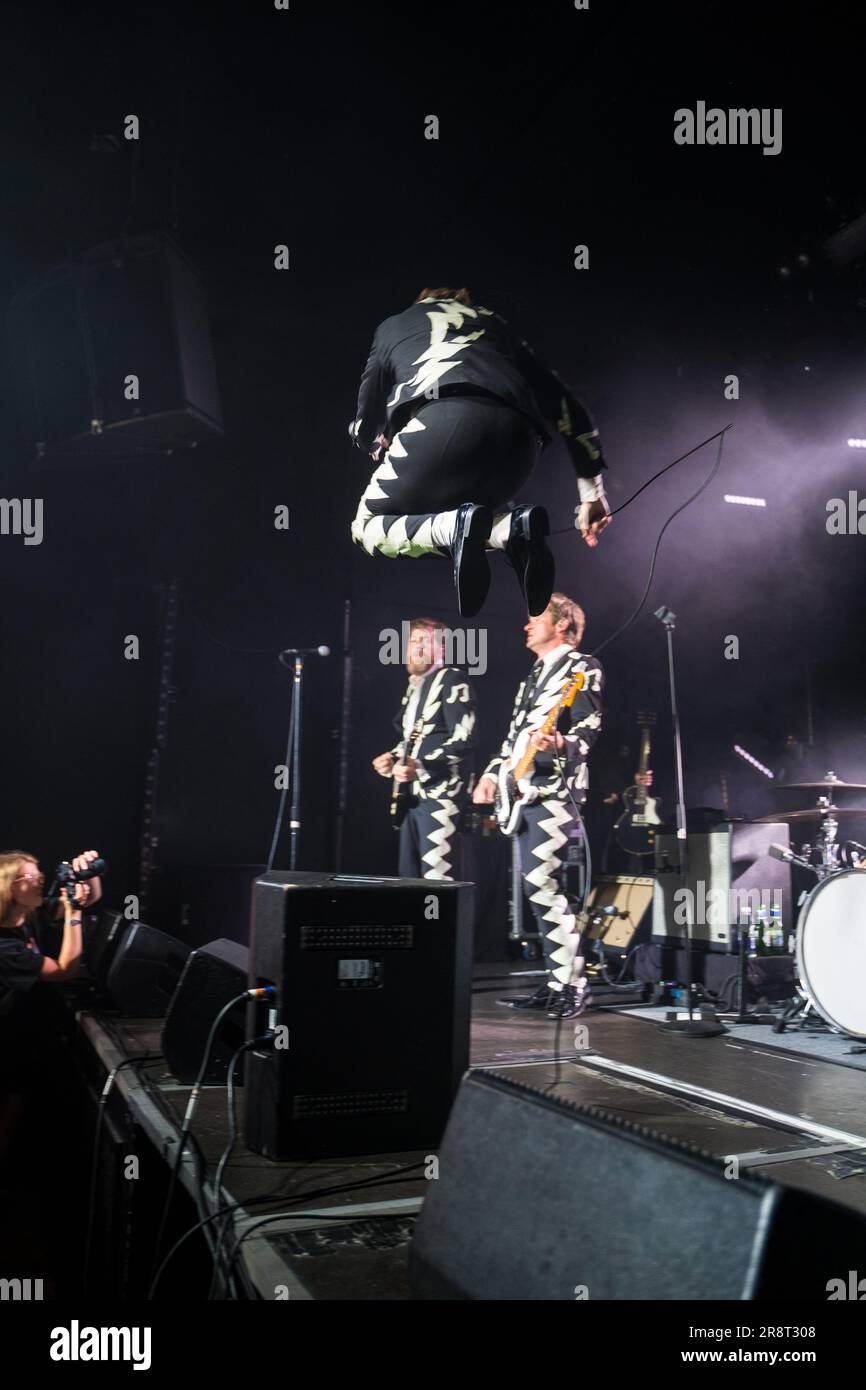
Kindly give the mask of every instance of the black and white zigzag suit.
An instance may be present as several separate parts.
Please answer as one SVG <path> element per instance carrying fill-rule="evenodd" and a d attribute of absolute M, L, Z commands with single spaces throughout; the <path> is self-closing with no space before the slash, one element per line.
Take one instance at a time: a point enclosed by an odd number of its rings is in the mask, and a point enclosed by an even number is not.
<path fill-rule="evenodd" d="M 585 688 L 578 692 L 570 709 L 561 712 L 558 727 L 566 743 L 560 754 L 538 751 L 531 782 L 539 798 L 525 807 L 520 835 L 523 878 L 543 944 L 550 985 L 555 991 L 574 983 L 583 967 L 577 953 L 579 942 L 574 915 L 559 883 L 563 852 L 576 821 L 573 804 L 582 805 L 588 788 L 588 755 L 600 732 L 603 671 L 598 661 L 565 644 L 550 655 L 550 662 L 534 677 L 535 667 L 518 689 L 508 733 L 499 753 L 486 767 L 483 775 L 497 777 L 502 761 L 510 759 L 520 732 L 539 728 L 578 672 L 585 673 Z"/>
<path fill-rule="evenodd" d="M 417 687 L 409 683 L 394 723 L 398 733 L 398 744 L 391 750 L 395 758 L 399 756 L 403 739 L 420 720 L 420 742 L 409 747 L 418 765 L 418 777 L 409 787 L 413 805 L 400 829 L 399 876 L 452 880 L 454 839 L 465 793 L 467 756 L 475 743 L 475 698 L 470 679 L 456 667 L 440 666 L 428 672 Z M 416 688 L 420 692 L 413 712 L 410 707 Z"/>
<path fill-rule="evenodd" d="M 443 551 L 433 536 L 435 518 L 467 502 L 483 503 L 502 515 L 533 470 L 541 447 L 561 435 L 578 478 L 591 479 L 605 468 L 598 433 L 584 407 L 554 373 L 546 369 L 497 314 L 481 306 L 428 297 L 378 326 L 360 386 L 356 418 L 350 431 L 356 445 L 371 453 L 380 432 L 391 442 L 361 498 L 352 527 L 352 538 L 370 553 L 415 556 Z"/>

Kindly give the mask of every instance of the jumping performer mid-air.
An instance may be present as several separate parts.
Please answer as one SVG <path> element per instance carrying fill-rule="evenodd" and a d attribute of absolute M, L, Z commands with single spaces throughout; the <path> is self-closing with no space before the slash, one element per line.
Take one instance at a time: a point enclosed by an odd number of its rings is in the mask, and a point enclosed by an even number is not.
<path fill-rule="evenodd" d="M 541 450 L 559 434 L 568 448 L 580 491 L 574 522 L 587 544 L 594 547 L 611 518 L 603 486 L 604 459 L 598 434 L 585 408 L 493 311 L 473 303 L 467 289 L 424 288 L 411 307 L 379 324 L 361 383 L 356 417 L 348 429 L 355 444 L 367 451 L 378 465 L 361 499 L 352 528 L 352 538 L 367 550 L 391 557 L 444 554 L 452 557 L 459 612 L 468 618 L 480 612 L 490 583 L 487 549 L 502 550 L 515 569 L 531 616 L 545 612 L 555 582 L 554 562 L 547 543 L 550 522 L 542 505 L 516 505 L 513 497 L 530 476 Z"/>

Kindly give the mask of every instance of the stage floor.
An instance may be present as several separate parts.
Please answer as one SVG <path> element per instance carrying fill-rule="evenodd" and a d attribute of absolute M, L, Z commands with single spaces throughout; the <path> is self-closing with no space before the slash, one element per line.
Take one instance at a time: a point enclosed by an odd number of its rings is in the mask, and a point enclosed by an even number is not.
<path fill-rule="evenodd" d="M 761 1041 L 751 1039 L 745 1027 L 703 1039 L 661 1031 L 658 1009 L 589 1009 L 580 1019 L 558 1025 L 543 1015 L 504 1008 L 495 1001 L 534 988 L 534 983 L 510 974 L 507 966 L 477 970 L 473 1003 L 472 1064 L 580 1104 L 590 1104 L 726 1159 L 737 1154 L 741 1163 L 776 1181 L 821 1194 L 866 1213 L 866 1072 L 845 1059 L 844 1045 L 857 1046 L 849 1039 L 841 1040 L 838 1060 L 819 1055 L 824 1038 L 816 1037 L 818 1055 L 808 1055 L 809 1035 L 796 1035 L 797 1051 L 765 1042 L 772 1030 L 760 1027 Z M 581 1030 L 575 1047 L 575 1027 Z"/>
<path fill-rule="evenodd" d="M 866 1214 L 866 1077 L 858 1057 L 844 1060 L 853 1040 L 842 1038 L 836 1059 L 766 1044 L 767 1028 L 754 1040 L 744 1028 L 715 1037 L 691 1039 L 661 1031 L 657 1009 L 589 1009 L 580 1019 L 558 1024 L 545 1016 L 502 1007 L 496 999 L 535 988 L 539 978 L 517 964 L 475 967 L 470 1064 L 578 1104 L 587 1104 L 692 1145 L 723 1161 L 737 1155 L 739 1164 L 772 1180 L 824 1196 Z M 244 1237 L 241 1267 L 247 1297 L 328 1300 L 400 1300 L 410 1298 L 407 1255 L 415 1218 L 430 1184 L 422 1173 L 428 1154 L 394 1153 L 276 1164 L 247 1151 L 240 1140 L 227 1167 L 222 1188 L 253 1220 L 267 1212 L 285 1212 L 285 1218 Z M 226 1088 L 209 1085 L 201 1094 L 193 1132 L 212 1172 L 226 1141 Z M 158 1052 L 160 1023 L 113 1019 L 104 1021 L 121 1052 Z M 157 1066 L 147 1071 L 164 1107 L 180 1121 L 190 1088 L 177 1084 Z M 537 1188 L 527 1184 L 525 1201 L 541 1200 Z M 797 1037 L 797 1049 L 809 1048 L 809 1036 Z M 414 1163 L 417 1167 L 405 1176 L 394 1172 Z M 337 1185 L 347 1190 L 314 1197 Z M 242 1131 L 243 1090 L 238 1095 Z"/>
<path fill-rule="evenodd" d="M 581 1019 L 563 1024 L 501 1006 L 496 999 L 534 988 L 539 977 L 520 973 L 520 965 L 475 967 L 470 1063 L 579 1104 L 589 1104 L 695 1146 L 720 1159 L 732 1158 L 773 1180 L 822 1195 L 866 1213 L 866 1075 L 858 1066 L 770 1046 L 728 1033 L 712 1038 L 689 1039 L 660 1031 L 657 1010 L 590 1009 Z M 381 1193 L 355 1193 L 328 1200 L 327 1209 L 368 1202 L 342 1225 L 307 1221 L 251 1239 L 247 1271 L 259 1295 L 266 1297 L 271 1280 L 288 1281 L 292 1297 L 323 1299 L 408 1299 L 407 1257 L 415 1213 L 428 1185 L 423 1179 L 399 1182 Z M 419 1154 L 390 1154 L 328 1163 L 284 1164 L 286 1188 L 294 1194 L 332 1182 L 353 1182 L 426 1157 Z M 252 1175 L 245 1165 L 273 1167 L 254 1155 L 240 1154 L 226 1185 L 239 1197 Z M 526 1201 L 533 1201 L 533 1188 L 527 1187 Z M 318 1242 L 312 1259 L 310 1241 Z M 810 1045 L 806 1035 L 797 1046 Z"/>

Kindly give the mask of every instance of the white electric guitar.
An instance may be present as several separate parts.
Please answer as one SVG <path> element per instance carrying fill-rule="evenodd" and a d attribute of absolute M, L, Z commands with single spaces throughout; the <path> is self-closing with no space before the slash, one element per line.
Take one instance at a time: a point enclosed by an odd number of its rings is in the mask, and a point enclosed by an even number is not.
<path fill-rule="evenodd" d="M 528 741 L 535 730 L 526 728 L 517 736 L 510 759 L 500 765 L 495 796 L 495 808 L 500 830 L 508 836 L 514 836 L 520 828 L 524 807 L 538 799 L 538 789 L 532 786 L 531 779 L 538 749 Z M 559 703 L 552 708 L 538 731 L 546 735 L 554 734 L 560 711 L 571 706 L 578 692 L 585 687 L 586 679 L 584 672 L 578 672 L 566 689 Z"/>

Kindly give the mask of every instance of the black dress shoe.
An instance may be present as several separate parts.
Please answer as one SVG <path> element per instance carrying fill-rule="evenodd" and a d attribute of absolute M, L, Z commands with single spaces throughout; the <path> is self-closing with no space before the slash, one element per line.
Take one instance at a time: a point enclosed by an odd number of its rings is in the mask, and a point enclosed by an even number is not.
<path fill-rule="evenodd" d="M 516 996 L 511 999 L 498 999 L 496 1003 L 503 1006 L 521 1010 L 535 1010 L 546 1011 L 554 997 L 546 982 L 530 996 Z"/>
<path fill-rule="evenodd" d="M 467 502 L 458 509 L 454 538 L 450 548 L 453 561 L 454 580 L 459 612 L 462 617 L 473 617 L 479 612 L 486 598 L 490 583 L 490 572 L 486 549 L 492 526 L 492 512 L 488 507 Z"/>
<path fill-rule="evenodd" d="M 587 985 L 580 992 L 573 986 L 567 986 L 561 991 L 553 995 L 553 1002 L 547 1012 L 549 1017 L 559 1020 L 564 1020 L 578 1017 L 583 1014 L 588 1006 L 590 995 L 590 989 Z"/>
<path fill-rule="evenodd" d="M 555 562 L 546 540 L 549 533 L 549 522 L 546 510 L 537 504 L 518 507 L 511 515 L 509 538 L 505 547 L 506 558 L 515 570 L 531 616 L 542 614 L 549 604 L 555 581 Z"/>

